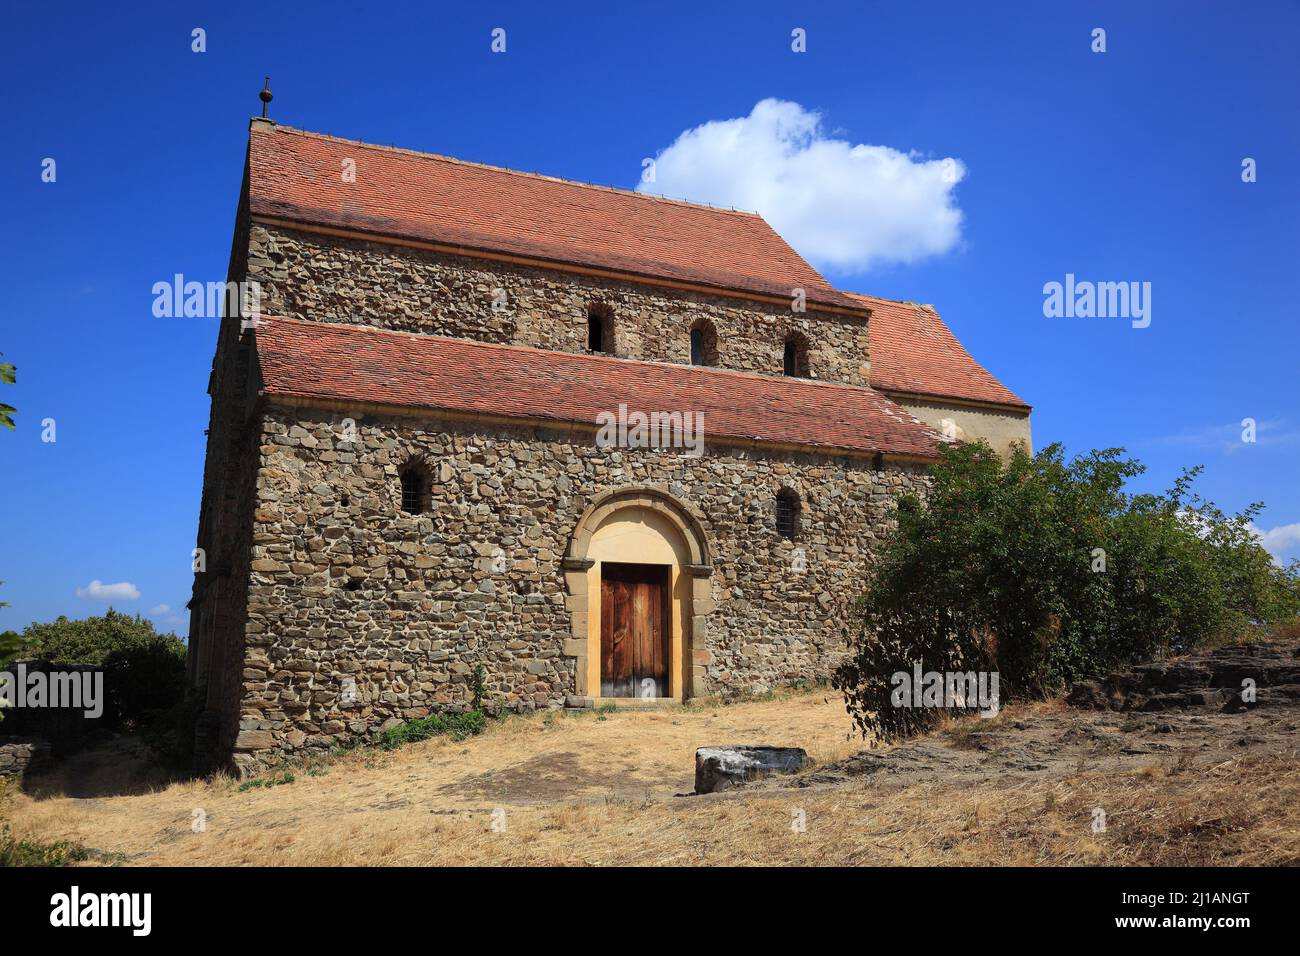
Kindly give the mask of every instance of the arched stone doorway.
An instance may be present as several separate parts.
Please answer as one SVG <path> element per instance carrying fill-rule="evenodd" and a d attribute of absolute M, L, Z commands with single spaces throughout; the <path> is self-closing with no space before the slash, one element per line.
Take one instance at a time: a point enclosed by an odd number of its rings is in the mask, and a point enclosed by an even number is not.
<path fill-rule="evenodd" d="M 705 617 L 713 608 L 711 588 L 712 558 L 701 520 L 688 505 L 664 491 L 648 488 L 624 488 L 598 495 L 579 519 L 562 563 L 566 582 L 571 629 L 564 653 L 575 661 L 575 694 L 601 700 L 606 693 L 642 697 L 610 682 L 608 645 L 610 636 L 611 588 L 641 586 L 624 583 L 664 581 L 666 608 L 663 619 L 668 690 L 656 690 L 654 698 L 680 700 L 707 692 L 705 667 L 694 652 L 705 634 Z M 642 688 L 654 686 L 638 680 Z M 606 672 L 602 674 L 602 650 Z"/>

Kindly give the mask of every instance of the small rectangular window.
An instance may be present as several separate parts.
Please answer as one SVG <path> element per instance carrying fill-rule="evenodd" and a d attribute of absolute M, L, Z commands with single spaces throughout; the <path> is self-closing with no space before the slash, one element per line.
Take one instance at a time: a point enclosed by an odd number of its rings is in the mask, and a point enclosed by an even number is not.
<path fill-rule="evenodd" d="M 785 538 L 794 539 L 799 536 L 801 521 L 801 503 L 798 495 L 791 491 L 784 490 L 777 494 L 776 503 L 776 527 L 779 534 Z"/>
<path fill-rule="evenodd" d="M 424 510 L 425 484 L 421 473 L 415 469 L 410 469 L 401 476 L 401 506 L 403 511 L 410 514 L 421 514 Z"/>

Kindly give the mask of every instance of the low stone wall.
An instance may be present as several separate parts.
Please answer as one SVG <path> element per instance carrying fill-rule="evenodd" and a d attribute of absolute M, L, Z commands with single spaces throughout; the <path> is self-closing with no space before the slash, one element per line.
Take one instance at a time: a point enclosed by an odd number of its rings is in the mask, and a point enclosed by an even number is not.
<path fill-rule="evenodd" d="M 26 775 L 41 770 L 50 760 L 50 747 L 48 742 L 21 738 L 0 736 L 0 776 L 19 780 L 21 782 Z"/>

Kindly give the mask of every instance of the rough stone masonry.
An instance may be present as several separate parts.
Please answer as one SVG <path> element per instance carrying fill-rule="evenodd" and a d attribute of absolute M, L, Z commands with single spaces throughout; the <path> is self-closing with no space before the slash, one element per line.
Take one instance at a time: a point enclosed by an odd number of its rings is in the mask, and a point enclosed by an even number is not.
<path fill-rule="evenodd" d="M 699 507 L 716 550 L 711 584 L 717 605 L 704 633 L 695 635 L 696 659 L 707 663 L 707 693 L 760 691 L 784 682 L 826 677 L 846 641 L 873 545 L 888 530 L 896 497 L 925 485 L 921 467 L 873 470 L 870 464 L 822 456 L 721 450 L 696 460 L 663 453 L 598 449 L 589 437 L 545 431 L 361 418 L 357 441 L 341 446 L 337 417 L 269 410 L 263 418 L 251 565 L 238 747 L 323 747 L 368 733 L 391 719 L 408 720 L 442 709 L 469 709 L 474 665 L 487 669 L 486 698 L 491 705 L 517 711 L 562 706 L 574 692 L 573 661 L 563 654 L 569 627 L 560 561 L 579 516 L 596 491 L 625 486 L 657 486 Z M 413 456 L 437 464 L 434 513 L 404 516 L 397 510 L 398 468 Z M 798 542 L 776 536 L 770 513 L 772 496 L 779 487 L 795 487 L 806 495 L 805 528 Z M 796 547 L 804 550 L 804 571 L 794 571 Z M 344 680 L 356 696 L 343 700 Z"/>

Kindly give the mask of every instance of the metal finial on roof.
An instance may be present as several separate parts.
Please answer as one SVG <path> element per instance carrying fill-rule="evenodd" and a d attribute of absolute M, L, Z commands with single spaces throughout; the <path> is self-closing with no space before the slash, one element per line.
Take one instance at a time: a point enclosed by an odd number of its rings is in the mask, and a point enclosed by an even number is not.
<path fill-rule="evenodd" d="M 269 75 L 265 79 L 264 89 L 259 93 L 259 97 L 262 103 L 262 118 L 267 118 L 267 112 L 269 104 L 274 97 L 269 89 Z"/>

